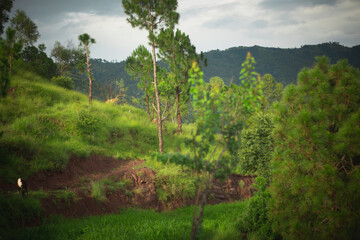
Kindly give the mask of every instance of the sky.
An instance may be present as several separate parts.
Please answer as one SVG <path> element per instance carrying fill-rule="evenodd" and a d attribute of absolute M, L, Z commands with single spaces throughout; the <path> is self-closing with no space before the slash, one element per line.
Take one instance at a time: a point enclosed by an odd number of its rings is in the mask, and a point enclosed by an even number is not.
<path fill-rule="evenodd" d="M 350 47 L 360 44 L 360 0 L 220 0 L 178 0 L 179 23 L 176 27 L 187 34 L 198 51 L 221 50 L 239 46 L 252 46 L 256 45 L 267 47 L 292 48 L 327 42 L 338 42 L 342 45 Z M 148 47 L 147 31 L 131 27 L 123 10 L 121 0 L 15 0 L 11 15 L 18 9 L 22 9 L 37 24 L 41 37 L 36 44 L 44 43 L 49 54 L 56 40 L 66 46 L 70 40 L 75 46 L 79 43 L 78 36 L 83 33 L 87 33 L 97 41 L 91 48 L 91 57 L 104 59 L 108 61 L 123 61 L 141 44 Z"/>

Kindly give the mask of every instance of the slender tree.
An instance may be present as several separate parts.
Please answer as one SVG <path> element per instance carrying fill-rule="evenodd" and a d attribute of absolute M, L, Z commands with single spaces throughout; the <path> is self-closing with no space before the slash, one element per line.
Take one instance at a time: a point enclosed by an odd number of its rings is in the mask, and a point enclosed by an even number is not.
<path fill-rule="evenodd" d="M 148 117 L 152 120 L 150 113 L 150 95 L 152 91 L 151 81 L 153 70 L 152 60 L 152 56 L 150 52 L 141 44 L 137 49 L 134 50 L 131 56 L 126 59 L 126 64 L 125 68 L 128 74 L 134 79 L 139 79 L 140 81 L 137 88 L 144 90 Z"/>
<path fill-rule="evenodd" d="M 182 130 L 182 119 L 180 110 L 180 106 L 181 96 L 186 99 L 185 93 L 187 96 L 189 93 L 189 85 L 187 80 L 188 76 L 188 72 L 191 67 L 192 63 L 197 59 L 196 49 L 191 43 L 189 36 L 177 29 L 176 32 L 171 28 L 165 30 L 161 30 L 158 38 L 159 50 L 159 55 L 164 61 L 168 62 L 171 73 L 169 78 L 173 86 L 175 92 L 176 100 L 176 113 L 178 125 L 177 132 L 179 134 Z"/>
<path fill-rule="evenodd" d="M 20 53 L 22 47 L 22 43 L 21 40 L 16 41 L 15 32 L 15 30 L 10 27 L 8 27 L 6 31 L 5 47 L 5 51 L 7 58 L 9 66 L 10 77 L 12 75 L 13 71 L 13 64 L 14 60 Z"/>
<path fill-rule="evenodd" d="M 159 152 L 163 152 L 162 124 L 161 116 L 160 99 L 158 89 L 157 75 L 156 68 L 156 55 L 155 50 L 157 46 L 156 44 L 156 40 L 158 33 L 158 28 L 172 28 L 178 21 L 180 15 L 176 12 L 177 6 L 177 0 L 122 0 L 122 2 L 125 12 L 129 17 L 127 19 L 130 24 L 134 27 L 138 27 L 143 30 L 144 28 L 148 31 L 149 35 L 148 35 L 152 49 L 153 61 L 154 82 L 154 86 L 156 101 L 156 105 L 159 142 Z"/>
<path fill-rule="evenodd" d="M 91 63 L 90 65 L 89 53 L 90 55 L 89 48 L 90 45 L 95 43 L 95 39 L 90 37 L 90 35 L 86 33 L 85 33 L 81 35 L 80 34 L 78 38 L 80 42 L 80 45 L 84 46 L 86 55 L 86 63 L 89 80 L 89 104 L 92 104 L 92 77 L 90 69 Z"/>
<path fill-rule="evenodd" d="M 22 40 L 25 46 L 29 46 L 34 44 L 38 39 L 40 37 L 40 33 L 39 33 L 36 25 L 26 14 L 23 10 L 22 10 L 17 9 L 15 15 L 11 18 L 10 23 L 11 21 L 11 27 L 15 30 L 16 34 L 16 40 Z"/>

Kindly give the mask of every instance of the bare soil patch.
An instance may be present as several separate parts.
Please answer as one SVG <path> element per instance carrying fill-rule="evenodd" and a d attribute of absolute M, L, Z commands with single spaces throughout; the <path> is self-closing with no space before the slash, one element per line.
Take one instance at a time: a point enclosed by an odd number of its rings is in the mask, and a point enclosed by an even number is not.
<path fill-rule="evenodd" d="M 81 158 L 73 156 L 70 160 L 65 170 L 61 171 L 54 171 L 40 172 L 33 175 L 27 179 L 29 191 L 35 191 L 41 189 L 49 193 L 49 197 L 41 201 L 45 217 L 52 215 L 62 215 L 66 217 L 83 217 L 93 215 L 98 215 L 112 213 L 117 213 L 124 208 L 133 207 L 149 209 L 149 208 L 161 211 L 186 206 L 193 204 L 193 199 L 172 199 L 167 202 L 163 202 L 158 199 L 155 182 L 156 172 L 149 168 L 142 166 L 143 160 L 118 160 L 114 158 L 102 156 L 91 156 L 87 158 Z M 232 175 L 225 182 L 215 181 L 208 202 L 214 204 L 249 198 L 252 194 L 251 186 L 254 181 L 255 176 L 251 176 Z M 93 198 L 90 191 L 92 182 L 102 180 L 108 178 L 115 182 L 126 180 L 128 184 L 125 189 L 105 189 L 106 200 L 100 201 Z M 61 199 L 50 193 L 60 190 L 66 190 L 75 193 L 76 199 Z M 7 189 L 11 188 L 16 189 L 16 185 L 12 186 L 6 186 Z"/>

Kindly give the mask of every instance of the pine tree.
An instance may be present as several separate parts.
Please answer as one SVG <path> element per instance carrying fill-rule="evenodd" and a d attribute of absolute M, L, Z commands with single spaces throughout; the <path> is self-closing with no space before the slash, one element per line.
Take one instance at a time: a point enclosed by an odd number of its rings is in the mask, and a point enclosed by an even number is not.
<path fill-rule="evenodd" d="M 169 80 L 174 89 L 176 102 L 176 112 L 177 120 L 178 124 L 177 133 L 181 133 L 182 129 L 182 119 L 180 110 L 181 98 L 186 101 L 189 100 L 189 85 L 187 80 L 188 76 L 188 72 L 191 67 L 192 63 L 197 59 L 196 49 L 191 43 L 189 36 L 177 29 L 175 33 L 173 29 L 169 28 L 161 31 L 158 38 L 159 50 L 159 54 L 161 59 L 169 63 L 169 68 L 171 72 Z"/>
<path fill-rule="evenodd" d="M 313 69 L 304 69 L 299 73 L 297 85 L 290 85 L 284 91 L 282 100 L 276 107 L 275 130 L 275 147 L 273 159 L 273 181 L 270 189 L 274 201 L 271 208 L 271 213 L 275 229 L 286 239 L 357 239 L 360 235 L 360 118 L 360 79 L 359 70 L 352 67 L 345 60 L 337 62 L 334 66 L 329 64 L 329 59 L 325 57 L 319 57 Z"/>
<path fill-rule="evenodd" d="M 137 49 L 134 50 L 131 56 L 126 59 L 126 64 L 125 68 L 128 74 L 134 79 L 139 79 L 138 88 L 144 90 L 146 104 L 147 112 L 149 119 L 152 120 L 150 113 L 150 96 L 152 92 L 152 84 L 151 80 L 153 71 L 152 60 L 152 55 L 143 45 L 139 45 Z"/>
<path fill-rule="evenodd" d="M 91 67 L 89 53 L 90 55 L 89 47 L 90 45 L 95 43 L 95 39 L 90 37 L 89 34 L 85 33 L 81 35 L 80 34 L 78 38 L 80 42 L 80 44 L 84 46 L 86 55 L 86 61 L 87 69 L 89 80 L 89 103 L 91 106 L 92 102 L 92 83 L 93 79 L 91 74 L 90 65 Z"/>
<path fill-rule="evenodd" d="M 175 24 L 177 24 L 180 15 L 176 12 L 177 6 L 177 0 L 122 0 L 122 2 L 125 12 L 129 16 L 127 19 L 130 24 L 134 27 L 138 27 L 141 29 L 145 28 L 148 31 L 149 35 L 148 35 L 152 49 L 153 61 L 154 82 L 154 86 L 156 101 L 157 122 L 158 126 L 159 146 L 159 152 L 163 152 L 162 124 L 160 103 L 160 99 L 158 89 L 156 58 L 155 50 L 157 46 L 156 44 L 156 40 L 158 33 L 159 28 L 173 28 Z"/>

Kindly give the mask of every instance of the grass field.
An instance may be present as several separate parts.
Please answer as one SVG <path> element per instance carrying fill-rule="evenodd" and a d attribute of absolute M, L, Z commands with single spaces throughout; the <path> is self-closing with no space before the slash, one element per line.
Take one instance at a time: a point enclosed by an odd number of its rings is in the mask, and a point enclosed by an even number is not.
<path fill-rule="evenodd" d="M 158 213 L 152 210 L 129 209 L 119 210 L 119 214 L 90 217 L 82 219 L 67 219 L 55 217 L 49 220 L 49 222 L 37 227 L 27 228 L 19 230 L 9 231 L 7 236 L 3 239 L 20 239 L 24 240 L 29 239 L 45 240 L 84 239 L 84 240 L 99 239 L 103 240 L 108 239 L 127 240 L 132 239 L 136 240 L 159 239 L 190 239 L 191 224 L 192 220 L 193 206 L 170 211 Z M 247 210 L 248 202 L 244 202 L 236 202 L 228 204 L 220 204 L 212 206 L 207 206 L 205 209 L 203 227 L 200 239 L 241 239 L 239 228 L 239 217 Z"/>

